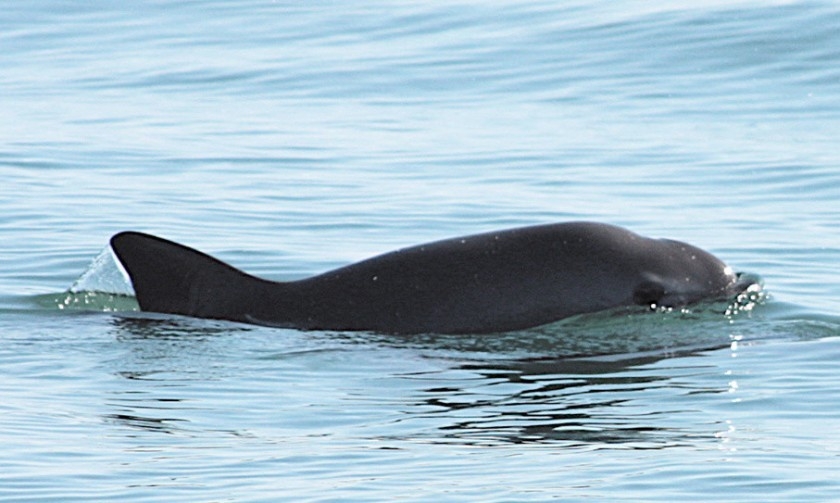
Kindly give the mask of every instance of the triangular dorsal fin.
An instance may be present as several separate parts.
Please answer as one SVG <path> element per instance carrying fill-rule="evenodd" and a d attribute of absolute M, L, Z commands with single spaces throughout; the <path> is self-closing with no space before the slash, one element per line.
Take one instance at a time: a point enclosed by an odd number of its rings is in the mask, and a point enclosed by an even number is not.
<path fill-rule="evenodd" d="M 267 282 L 247 274 L 227 264 L 196 250 L 155 236 L 137 232 L 122 232 L 112 237 L 110 242 L 113 250 L 130 277 L 140 308 L 145 311 L 178 314 L 207 318 L 218 318 L 238 320 L 247 315 L 246 299 L 250 297 L 248 292 Z"/>

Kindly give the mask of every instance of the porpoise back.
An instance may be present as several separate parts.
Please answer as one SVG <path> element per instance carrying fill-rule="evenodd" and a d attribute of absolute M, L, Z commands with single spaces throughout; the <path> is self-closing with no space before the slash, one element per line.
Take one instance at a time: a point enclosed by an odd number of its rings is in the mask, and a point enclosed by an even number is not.
<path fill-rule="evenodd" d="M 361 330 L 388 333 L 489 333 L 516 330 L 545 324 L 571 316 L 627 305 L 680 306 L 704 299 L 730 296 L 739 289 L 735 274 L 720 260 L 699 248 L 678 241 L 650 239 L 612 225 L 587 222 L 572 222 L 519 228 L 449 239 L 398 250 L 299 281 L 277 282 L 254 277 L 201 252 L 158 237 L 135 232 L 123 232 L 111 238 L 111 247 L 130 276 L 141 310 L 311 330 Z"/>

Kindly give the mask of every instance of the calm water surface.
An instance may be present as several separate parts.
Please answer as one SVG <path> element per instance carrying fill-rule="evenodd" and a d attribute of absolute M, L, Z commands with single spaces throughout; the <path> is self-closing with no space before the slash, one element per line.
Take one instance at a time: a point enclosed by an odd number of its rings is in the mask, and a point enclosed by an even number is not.
<path fill-rule="evenodd" d="M 140 5 L 43 1 L 11 4 L 0 15 L 0 341 L 0 499 L 9 501 L 610 500 L 830 501 L 840 492 L 835 470 L 840 462 L 840 202 L 840 8 L 829 2 L 510 2 L 360 2 L 346 6 L 259 1 L 149 2 Z M 466 337 L 300 332 L 138 313 L 130 300 L 65 292 L 82 276 L 82 287 L 111 284 L 107 264 L 90 266 L 113 234 L 126 228 L 151 232 L 200 248 L 255 274 L 278 280 L 300 278 L 395 248 L 459 234 L 572 219 L 605 220 L 647 235 L 682 239 L 712 251 L 737 269 L 762 276 L 766 293 L 734 310 L 720 304 L 667 313 L 605 312 L 519 333 Z"/>

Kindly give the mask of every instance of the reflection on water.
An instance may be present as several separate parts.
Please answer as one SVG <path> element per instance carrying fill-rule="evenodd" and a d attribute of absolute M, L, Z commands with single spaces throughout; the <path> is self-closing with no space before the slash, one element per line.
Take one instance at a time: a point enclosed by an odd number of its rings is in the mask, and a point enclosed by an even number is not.
<path fill-rule="evenodd" d="M 227 334 L 251 331 L 251 327 L 232 322 L 211 320 L 183 317 L 175 315 L 150 313 L 139 313 L 129 316 L 114 317 L 112 321 L 115 336 L 120 340 L 125 341 L 151 339 L 156 341 L 167 340 L 189 341 Z"/>
<path fill-rule="evenodd" d="M 686 391 L 678 380 L 681 373 L 715 372 L 714 368 L 699 366 L 651 366 L 666 358 L 699 356 L 700 352 L 683 351 L 667 354 L 630 355 L 603 359 L 564 358 L 465 364 L 453 370 L 469 372 L 469 378 L 439 386 L 442 375 L 420 375 L 411 377 L 420 381 L 434 380 L 435 384 L 422 390 L 417 414 L 427 417 L 451 416 L 450 423 L 440 427 L 442 438 L 476 444 L 561 442 L 567 445 L 585 444 L 597 447 L 660 448 L 695 443 L 702 438 L 714 440 L 715 430 L 699 436 L 697 431 L 684 431 L 677 416 L 685 412 L 677 403 L 661 398 L 688 393 L 719 393 L 727 391 L 726 385 Z"/>
<path fill-rule="evenodd" d="M 133 316 L 113 319 L 115 338 L 125 348 L 119 360 L 111 362 L 119 383 L 110 395 L 104 418 L 138 431 L 195 436 L 201 433 L 204 414 L 228 415 L 235 407 L 257 410 L 267 406 L 259 401 L 270 398 L 282 421 L 331 400 L 338 400 L 344 414 L 361 416 L 359 427 L 376 438 L 482 445 L 534 443 L 597 448 L 655 449 L 715 440 L 720 428 L 713 419 L 705 418 L 708 429 L 685 428 L 687 415 L 698 414 L 696 396 L 723 393 L 730 389 L 721 369 L 703 363 L 704 352 L 732 347 L 733 326 L 727 317 L 680 313 L 636 313 L 586 317 L 534 331 L 494 336 L 437 336 L 395 337 L 356 333 L 297 333 L 303 340 L 314 341 L 312 350 L 282 343 L 296 332 L 185 318 Z M 264 359 L 264 354 L 245 362 L 241 353 L 228 359 L 226 344 L 241 345 L 240 335 L 249 341 L 255 336 L 272 340 L 318 376 L 324 388 L 304 397 L 305 403 L 283 409 L 300 378 L 282 367 L 289 362 L 281 358 Z M 405 361 L 404 372 L 391 370 L 390 384 L 380 389 L 366 381 L 376 372 L 376 361 L 386 359 Z M 250 394 L 246 388 L 263 379 L 258 372 L 281 373 L 289 381 L 266 395 Z M 385 431 L 368 427 L 383 420 L 375 413 L 398 400 L 402 413 Z M 218 398 L 219 388 L 230 388 L 229 401 L 213 405 L 199 392 L 211 389 Z M 405 354 L 430 362 L 435 369 L 417 371 Z M 320 358 L 345 366 L 321 366 L 311 361 Z M 360 413 L 353 408 L 380 402 Z M 237 406 L 236 400 L 255 400 Z M 279 354 L 275 345 L 270 354 Z"/>
<path fill-rule="evenodd" d="M 183 419 L 171 418 L 155 418 L 129 414 L 113 413 L 115 414 L 106 414 L 103 416 L 106 420 L 110 420 L 122 424 L 131 428 L 139 429 L 156 432 L 171 434 L 178 429 L 176 423 L 185 421 Z"/>
<path fill-rule="evenodd" d="M 250 329 L 230 323 L 141 313 L 130 317 L 113 317 L 114 337 L 123 349 L 118 360 L 110 362 L 113 374 L 121 378 L 122 385 L 111 391 L 106 409 L 112 412 L 102 414 L 105 420 L 148 432 L 172 434 L 194 434 L 190 430 L 191 416 L 199 405 L 200 397 L 191 396 L 195 389 L 213 385 L 225 378 L 225 368 L 220 362 L 219 346 L 212 344 L 214 339 Z"/>
<path fill-rule="evenodd" d="M 767 337 L 762 324 L 753 319 L 754 308 L 766 300 L 760 288 L 752 288 L 731 302 L 707 303 L 680 310 L 650 313 L 635 307 L 576 317 L 526 332 L 491 337 L 420 336 L 403 340 L 404 344 L 450 352 L 454 364 L 444 371 L 402 376 L 421 385 L 408 416 L 441 421 L 432 441 L 454 441 L 481 445 L 503 443 L 556 443 L 601 448 L 652 449 L 717 441 L 722 421 L 698 409 L 699 396 L 729 392 L 730 386 L 725 370 L 702 360 L 709 351 L 737 351 L 738 343 Z"/>

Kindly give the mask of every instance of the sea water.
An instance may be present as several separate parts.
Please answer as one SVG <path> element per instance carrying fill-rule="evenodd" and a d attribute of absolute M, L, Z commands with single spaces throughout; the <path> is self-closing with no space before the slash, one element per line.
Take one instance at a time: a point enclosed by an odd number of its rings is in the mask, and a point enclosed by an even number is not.
<path fill-rule="evenodd" d="M 0 499 L 11 501 L 432 501 L 627 500 L 829 501 L 840 495 L 836 469 L 840 460 L 840 202 L 840 8 L 832 2 L 472 2 L 242 2 L 11 2 L 0 11 Z M 106 247 L 110 235 L 128 229 L 150 232 L 196 247 L 253 274 L 277 280 L 298 279 L 406 245 L 483 231 L 566 220 L 594 220 L 618 224 L 645 235 L 683 240 L 713 252 L 736 269 L 762 277 L 764 292 L 743 302 L 654 313 L 615 310 L 510 334 L 470 337 L 297 331 L 140 313 Z"/>

